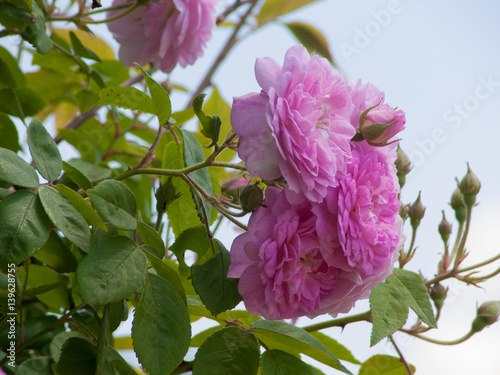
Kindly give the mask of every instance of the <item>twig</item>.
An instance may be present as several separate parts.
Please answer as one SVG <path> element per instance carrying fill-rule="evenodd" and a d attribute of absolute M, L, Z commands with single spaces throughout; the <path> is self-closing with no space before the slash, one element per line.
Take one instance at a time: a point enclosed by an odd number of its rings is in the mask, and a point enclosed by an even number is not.
<path fill-rule="evenodd" d="M 392 334 L 388 336 L 388 337 L 391 342 L 392 343 L 400 358 L 400 362 L 402 363 L 406 370 L 408 374 L 409 375 L 413 375 L 413 371 L 412 371 L 410 366 L 404 357 L 403 354 L 397 345 L 392 335 Z"/>
<path fill-rule="evenodd" d="M 232 34 L 228 39 L 226 43 L 214 62 L 206 74 L 197 88 L 193 93 L 188 103 L 187 107 L 189 107 L 193 101 L 204 89 L 210 85 L 210 82 L 213 75 L 227 55 L 237 42 L 238 41 L 237 36 L 241 28 L 242 28 L 258 1 L 256 0 L 251 0 L 249 7 L 242 17 L 241 16 L 239 23 L 235 27 Z"/>
<path fill-rule="evenodd" d="M 312 332 L 328 328 L 335 327 L 343 327 L 348 324 L 356 322 L 365 321 L 369 320 L 371 316 L 371 310 L 358 314 L 340 318 L 318 323 L 303 327 L 301 328 L 308 332 Z"/>

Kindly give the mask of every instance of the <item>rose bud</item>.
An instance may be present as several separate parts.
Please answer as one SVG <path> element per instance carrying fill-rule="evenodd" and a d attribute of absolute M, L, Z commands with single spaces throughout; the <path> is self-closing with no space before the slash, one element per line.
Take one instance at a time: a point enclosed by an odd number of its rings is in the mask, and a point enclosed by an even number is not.
<path fill-rule="evenodd" d="M 481 183 L 475 174 L 471 171 L 468 162 L 467 165 L 467 172 L 463 179 L 460 182 L 459 187 L 460 191 L 464 196 L 464 201 L 467 206 L 470 207 L 474 205 L 476 200 L 476 195 L 478 194 L 481 187 Z"/>

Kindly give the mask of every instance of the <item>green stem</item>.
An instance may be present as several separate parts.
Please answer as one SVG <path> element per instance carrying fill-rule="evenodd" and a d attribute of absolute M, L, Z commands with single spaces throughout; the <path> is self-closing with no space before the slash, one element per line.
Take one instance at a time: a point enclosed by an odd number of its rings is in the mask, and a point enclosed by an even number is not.
<path fill-rule="evenodd" d="M 303 327 L 301 328 L 308 332 L 312 332 L 332 327 L 343 327 L 348 324 L 363 321 L 367 321 L 371 316 L 371 310 L 358 314 L 340 318 L 318 323 Z"/>
<path fill-rule="evenodd" d="M 489 264 L 499 259 L 500 259 L 500 254 L 497 255 L 487 260 L 471 266 L 460 269 L 459 272 L 466 272 Z"/>
<path fill-rule="evenodd" d="M 423 336 L 417 333 L 414 333 L 405 329 L 400 329 L 400 331 L 408 334 L 415 337 L 428 342 L 440 345 L 449 345 L 447 346 L 455 345 L 459 344 L 467 340 L 475 334 L 475 332 L 471 331 L 461 338 L 455 340 L 449 341 L 443 341 Z"/>
<path fill-rule="evenodd" d="M 457 269 L 463 259 L 461 259 L 463 254 L 470 227 L 471 221 L 472 206 L 468 206 L 467 208 L 467 212 L 465 228 L 463 235 L 461 239 L 460 244 L 456 253 L 455 261 L 454 264 L 454 268 Z"/>
<path fill-rule="evenodd" d="M 392 343 L 400 358 L 400 361 L 404 366 L 406 370 L 408 375 L 413 375 L 413 371 L 412 371 L 410 366 L 404 357 L 402 351 L 400 350 L 393 337 L 392 334 L 388 336 L 388 337 L 391 342 Z"/>
<path fill-rule="evenodd" d="M 452 251 L 449 259 L 452 260 L 453 260 L 456 255 L 460 241 L 463 231 L 465 222 L 463 221 L 459 223 L 459 226 L 457 234 Z"/>

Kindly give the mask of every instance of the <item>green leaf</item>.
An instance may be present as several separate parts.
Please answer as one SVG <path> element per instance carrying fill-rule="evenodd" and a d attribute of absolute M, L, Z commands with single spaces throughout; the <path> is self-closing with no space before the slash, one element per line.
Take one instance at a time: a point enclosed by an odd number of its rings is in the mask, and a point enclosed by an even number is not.
<path fill-rule="evenodd" d="M 179 263 L 180 274 L 187 275 L 188 268 L 184 260 L 184 253 L 186 250 L 190 250 L 194 252 L 198 255 L 198 260 L 208 258 L 205 254 L 211 254 L 211 251 L 213 243 L 208 237 L 204 226 L 199 226 L 187 229 L 177 236 L 175 242 L 169 248 L 175 255 Z"/>
<path fill-rule="evenodd" d="M 81 289 L 84 300 L 89 303 L 103 304 L 120 300 L 126 297 L 131 293 L 137 290 L 144 279 L 147 266 L 146 256 L 142 252 L 130 238 L 121 236 L 107 238 L 93 246 L 81 262 L 77 270 L 78 283 Z"/>
<path fill-rule="evenodd" d="M 80 188 L 85 190 L 90 189 L 94 186 L 92 184 L 86 175 L 81 172 L 78 168 L 72 165 L 67 162 L 63 161 L 62 166 L 62 167 L 64 171 L 73 182 Z"/>
<path fill-rule="evenodd" d="M 181 128 L 179 128 L 182 134 L 184 163 L 185 167 L 188 167 L 205 161 L 205 157 L 202 149 L 197 139 L 191 132 Z M 201 187 L 202 187 L 204 191 L 210 195 L 212 194 L 212 186 L 209 172 L 207 168 L 202 168 L 190 173 L 189 172 L 189 177 Z M 203 198 L 203 204 L 209 221 L 210 219 L 212 205 Z"/>
<path fill-rule="evenodd" d="M 61 273 L 75 272 L 79 263 L 68 247 L 64 243 L 59 236 L 56 231 L 52 231 L 48 239 L 41 249 L 33 255 L 36 259 Z"/>
<path fill-rule="evenodd" d="M 238 291 L 238 279 L 228 278 L 227 273 L 231 261 L 229 253 L 219 241 L 219 252 L 202 265 L 196 265 L 192 267 L 192 276 L 193 286 L 203 302 L 214 316 L 218 314 L 234 307 L 243 299 Z"/>
<path fill-rule="evenodd" d="M 0 47 L 0 87 L 3 86 L 10 88 L 18 88 L 26 86 L 26 78 L 24 74 L 21 69 L 20 69 L 16 60 L 10 53 L 8 50 L 1 46 Z"/>
<path fill-rule="evenodd" d="M 9 195 L 5 198 L 0 206 L 0 216 L 2 218 L 2 229 L 0 232 L 0 268 L 6 267 L 7 264 L 12 263 L 18 264 L 31 256 L 43 246 L 49 236 L 50 230 L 50 221 L 44 211 L 38 195 L 29 190 L 22 190 Z"/>
<path fill-rule="evenodd" d="M 108 60 L 93 64 L 92 68 L 99 72 L 104 79 L 106 83 L 109 87 L 117 86 L 124 82 L 130 78 L 129 68 L 124 66 L 122 63 L 116 60 Z"/>
<path fill-rule="evenodd" d="M 58 148 L 55 142 L 50 134 L 39 120 L 35 118 L 30 124 L 27 131 L 27 139 L 31 155 L 34 163 L 37 169 L 42 176 L 49 181 L 55 181 L 60 176 L 62 169 L 62 158 Z"/>
<path fill-rule="evenodd" d="M 151 245 L 155 249 L 156 253 L 161 260 L 165 255 L 165 245 L 161 237 L 156 230 L 144 223 L 139 221 L 137 224 L 137 232 L 141 239 L 144 244 Z"/>
<path fill-rule="evenodd" d="M 136 309 L 132 329 L 132 334 L 134 349 L 140 362 L 150 375 L 170 374 L 183 359 L 188 349 L 191 335 L 191 328 L 186 305 L 170 283 L 164 279 L 154 274 L 147 273 L 140 301 Z"/>
<path fill-rule="evenodd" d="M 77 337 L 71 337 L 63 345 L 59 361 L 56 368 L 59 375 L 84 375 L 95 374 L 96 368 L 96 348 L 94 344 L 84 339 Z"/>
<path fill-rule="evenodd" d="M 202 109 L 203 101 L 206 95 L 207 94 L 201 94 L 196 97 L 193 103 L 193 109 L 201 124 L 203 128 L 201 132 L 204 136 L 212 140 L 213 143 L 217 143 L 219 139 L 220 132 L 221 126 L 221 121 L 219 116 L 208 116 L 204 113 Z"/>
<path fill-rule="evenodd" d="M 103 219 L 116 228 L 126 230 L 134 230 L 137 226 L 137 221 L 134 217 L 137 211 L 137 205 L 135 196 L 129 188 L 122 182 L 114 180 L 105 180 L 98 184 L 94 189 L 87 191 L 92 203 Z"/>
<path fill-rule="evenodd" d="M 79 109 L 80 109 L 80 113 L 83 113 L 87 111 L 98 104 L 99 99 L 98 97 L 93 91 L 84 89 L 77 93 L 75 97 L 77 101 Z"/>
<path fill-rule="evenodd" d="M 29 266 L 27 282 L 25 286 L 25 291 L 27 297 L 36 295 L 38 299 L 49 306 L 57 308 L 69 308 L 69 303 L 68 292 L 66 286 L 66 278 L 53 269 L 39 265 L 33 264 Z M 18 272 L 19 278 L 23 283 L 26 276 L 26 272 L 24 268 L 19 268 Z M 43 288 L 47 286 L 53 286 L 50 288 Z"/>
<path fill-rule="evenodd" d="M 0 134 L 2 134 L 2 137 L 0 137 L 0 148 L 5 148 L 10 150 L 15 153 L 18 151 L 23 150 L 19 144 L 19 138 L 17 129 L 14 123 L 6 114 L 0 113 Z"/>
<path fill-rule="evenodd" d="M 38 190 L 39 196 L 46 213 L 57 228 L 62 231 L 65 236 L 72 242 L 83 250 L 88 251 L 90 244 L 90 231 L 87 222 L 75 207 L 55 188 L 45 185 L 41 185 Z"/>
<path fill-rule="evenodd" d="M 23 362 L 17 369 L 15 373 L 17 375 L 53 375 L 51 364 L 51 359 L 48 357 L 39 356 L 41 357 L 31 358 Z"/>
<path fill-rule="evenodd" d="M 316 360 L 346 373 L 351 374 L 339 361 L 333 353 L 322 343 L 308 332 L 298 327 L 281 321 L 263 320 L 258 320 L 252 324 L 252 330 L 260 340 L 262 338 L 264 342 L 278 342 L 282 346 L 289 347 L 292 351 L 298 351 Z"/>
<path fill-rule="evenodd" d="M 71 32 L 69 33 L 72 47 L 75 54 L 82 58 L 85 58 L 94 60 L 98 62 L 102 61 L 98 55 L 88 48 L 84 46 L 73 31 L 69 31 Z"/>
<path fill-rule="evenodd" d="M 4 148 L 0 148 L 0 180 L 11 184 L 30 188 L 34 188 L 38 187 L 39 181 L 36 171 L 26 162 L 14 152 Z"/>
<path fill-rule="evenodd" d="M 295 36 L 300 43 L 307 49 L 309 53 L 317 53 L 321 56 L 326 58 L 331 64 L 335 65 L 333 58 L 331 54 L 328 42 L 326 38 L 322 32 L 312 25 L 307 23 L 299 22 L 293 22 L 289 23 L 284 24 Z"/>
<path fill-rule="evenodd" d="M 45 54 L 49 53 L 52 48 L 52 42 L 46 33 L 46 28 L 45 23 L 46 21 L 44 11 L 39 7 L 37 2 L 35 0 L 32 4 L 32 10 L 30 20 L 28 23 L 21 36 L 35 47 L 40 54 Z"/>
<path fill-rule="evenodd" d="M 111 105 L 140 112 L 151 113 L 155 114 L 155 108 L 152 99 L 140 90 L 132 87 L 108 87 L 100 90 L 98 94 L 99 98 L 99 105 Z"/>
<path fill-rule="evenodd" d="M 389 276 L 384 283 L 381 283 L 374 288 L 370 295 L 370 304 L 372 311 L 373 323 L 370 341 L 370 346 L 374 345 L 383 338 L 393 333 L 404 325 L 407 319 L 409 308 L 413 310 L 422 321 L 431 327 L 436 328 L 436 323 L 429 297 L 427 289 L 420 276 L 413 272 L 402 269 L 395 268 L 393 275 Z"/>
<path fill-rule="evenodd" d="M 306 375 L 318 375 L 318 373 L 310 366 L 293 355 L 280 350 L 266 350 L 262 356 L 262 375 L 293 375 L 297 374 Z"/>
<path fill-rule="evenodd" d="M 260 352 L 258 341 L 253 333 L 246 332 L 236 327 L 227 327 L 219 330 L 212 334 L 199 349 L 196 353 L 193 368 L 193 375 L 217 375 L 221 374 L 242 375 L 252 375 L 257 374 L 259 363 Z"/>
<path fill-rule="evenodd" d="M 46 102 L 33 90 L 27 87 L 12 89 L 6 89 L 0 90 L 0 112 L 3 112 L 9 115 L 15 116 L 21 119 L 27 116 L 34 116 L 46 106 Z"/>
<path fill-rule="evenodd" d="M 56 335 L 51 342 L 49 348 L 52 359 L 56 362 L 58 362 L 61 354 L 61 350 L 64 344 L 69 338 L 76 337 L 85 338 L 79 333 L 74 331 L 71 331 L 67 332 L 62 332 Z"/>
<path fill-rule="evenodd" d="M 361 364 L 361 362 L 357 360 L 347 348 L 342 345 L 332 338 L 320 332 L 316 331 L 310 333 L 320 341 L 340 360 L 344 360 L 354 364 Z"/>
<path fill-rule="evenodd" d="M 176 237 L 186 229 L 197 226 L 201 224 L 196 207 L 191 195 L 191 191 L 189 185 L 179 178 L 175 178 L 171 180 L 175 188 L 175 193 L 180 197 L 168 205 L 167 212 L 169 223 L 172 228 L 173 232 Z M 162 168 L 167 169 L 179 169 L 184 167 L 183 147 L 182 143 L 178 145 L 173 140 L 166 143 L 164 154 Z"/>
<path fill-rule="evenodd" d="M 80 195 L 75 192 L 75 191 L 64 185 L 59 184 L 55 186 L 58 191 L 64 195 L 85 219 L 89 225 L 93 225 L 107 232 L 108 230 L 107 228 L 99 216 L 88 202 Z"/>
<path fill-rule="evenodd" d="M 158 275 L 168 281 L 174 288 L 185 303 L 186 303 L 186 295 L 178 274 L 174 269 L 169 266 L 155 255 L 152 248 L 146 245 L 141 247 L 142 249 Z"/>
<path fill-rule="evenodd" d="M 87 177 L 89 181 L 93 183 L 98 182 L 107 178 L 111 176 L 111 171 L 109 168 L 98 165 L 95 165 L 83 159 L 70 159 L 67 163 L 74 167 L 83 173 Z"/>
<path fill-rule="evenodd" d="M 230 117 L 231 113 L 231 107 L 222 96 L 215 84 L 209 97 L 203 105 L 203 112 L 211 114 L 216 114 L 220 117 L 221 123 L 220 134 L 220 138 L 225 139 L 229 131 L 232 130 Z M 218 156 L 218 160 L 229 162 L 233 159 L 236 154 L 236 151 L 227 148 Z M 205 156 L 207 156 L 211 153 L 211 149 L 207 148 L 204 148 Z M 218 171 L 224 171 L 220 168 L 217 168 Z M 200 142 L 204 142 L 201 139 Z"/>
<path fill-rule="evenodd" d="M 375 355 L 367 360 L 362 364 L 358 375 L 407 375 L 407 372 L 404 366 L 400 361 L 399 358 L 394 357 L 385 355 Z M 415 368 L 413 365 L 409 365 L 413 372 L 415 372 Z"/>
<path fill-rule="evenodd" d="M 171 103 L 169 95 L 167 91 L 159 84 L 154 80 L 151 77 L 139 64 L 136 64 L 143 74 L 149 89 L 155 111 L 150 113 L 156 114 L 159 120 L 160 126 L 164 125 L 170 120 L 171 112 Z"/>
<path fill-rule="evenodd" d="M 128 320 L 128 310 L 127 299 L 120 300 L 110 303 L 109 320 L 109 332 L 112 333 L 120 326 L 122 322 Z"/>
<path fill-rule="evenodd" d="M 318 0 L 267 0 L 262 7 L 259 13 L 256 18 L 259 23 L 263 23 L 267 21 L 281 16 L 296 10 Z"/>
<path fill-rule="evenodd" d="M 200 347 L 207 339 L 209 337 L 215 332 L 223 328 L 222 326 L 218 325 L 217 325 L 199 333 L 193 337 L 192 338 L 190 343 L 190 347 Z"/>

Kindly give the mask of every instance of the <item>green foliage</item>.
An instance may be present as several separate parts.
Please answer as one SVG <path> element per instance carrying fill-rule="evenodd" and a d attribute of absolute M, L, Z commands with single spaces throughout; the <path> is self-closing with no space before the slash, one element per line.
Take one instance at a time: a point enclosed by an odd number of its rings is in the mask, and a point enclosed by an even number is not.
<path fill-rule="evenodd" d="M 260 354 L 258 341 L 253 333 L 246 332 L 236 327 L 228 327 L 214 332 L 201 346 L 197 352 L 195 357 L 193 369 L 193 375 L 216 375 L 221 374 L 244 375 L 253 375 L 257 374 Z"/>
<path fill-rule="evenodd" d="M 9 195 L 5 198 L 0 206 L 0 218 L 3 218 L 2 230 L 0 232 L 0 267 L 4 270 L 9 263 L 13 263 L 17 264 L 26 260 L 42 247 L 49 236 L 50 230 L 50 222 L 43 208 L 38 195 L 29 190 L 22 190 Z"/>
<path fill-rule="evenodd" d="M 420 319 L 431 327 L 436 327 L 436 323 L 429 297 L 427 289 L 419 275 L 410 271 L 396 268 L 393 274 L 387 278 L 385 282 L 380 284 L 371 291 L 370 298 L 370 305 L 372 310 L 373 322 L 372 332 L 369 344 L 374 345 L 383 338 L 393 333 L 404 325 L 407 319 L 409 307 L 417 314 Z"/>
<path fill-rule="evenodd" d="M 308 356 L 332 367 L 340 370 L 350 375 L 350 373 L 339 361 L 335 355 L 320 341 L 309 333 L 302 329 L 293 325 L 281 321 L 263 320 L 258 320 L 252 324 L 252 330 L 260 341 L 264 342 L 269 349 L 277 348 L 274 343 L 278 343 L 280 349 L 288 348 L 288 352 L 298 351 Z"/>
<path fill-rule="evenodd" d="M 400 359 L 395 357 L 384 355 L 375 355 L 367 360 L 362 364 L 358 375 L 407 375 L 408 373 L 403 363 L 401 363 Z M 409 365 L 413 372 L 415 372 L 415 368 L 413 365 Z"/>
<path fill-rule="evenodd" d="M 335 65 L 333 58 L 331 54 L 328 42 L 322 32 L 315 27 L 313 25 L 301 22 L 292 22 L 290 23 L 286 23 L 285 25 L 294 35 L 301 44 L 305 46 L 310 53 L 316 53 L 323 57 L 325 57 L 331 64 Z"/>
<path fill-rule="evenodd" d="M 168 281 L 156 275 L 147 273 L 140 300 L 135 313 L 132 330 L 134 349 L 140 362 L 151 375 L 170 374 L 182 360 L 189 347 L 191 332 L 189 317 L 186 306 L 179 295 Z"/>
<path fill-rule="evenodd" d="M 118 229 L 127 230 L 134 230 L 138 226 L 135 217 L 137 210 L 137 204 L 135 196 L 129 188 L 122 182 L 114 180 L 105 180 L 97 185 L 94 189 L 87 191 L 92 203 L 98 212 L 106 222 Z"/>
<path fill-rule="evenodd" d="M 218 243 L 219 251 L 211 258 L 202 265 L 196 265 L 192 267 L 192 277 L 193 285 L 196 291 L 205 305 L 214 316 L 220 313 L 236 306 L 241 301 L 241 297 L 238 291 L 238 279 L 232 279 L 227 277 L 227 272 L 231 261 L 229 253 L 219 241 Z"/>
<path fill-rule="evenodd" d="M 86 302 L 100 304 L 104 304 L 122 299 L 137 290 L 143 281 L 147 266 L 146 257 L 133 241 L 127 237 L 121 236 L 107 238 L 93 246 L 81 262 L 77 271 L 78 282 L 82 293 L 83 298 Z"/>
<path fill-rule="evenodd" d="M 208 116 L 204 113 L 202 109 L 203 101 L 206 95 L 201 93 L 198 97 L 196 97 L 193 103 L 193 109 L 201 124 L 203 129 L 202 128 L 201 132 L 204 136 L 212 140 L 214 144 L 218 142 L 220 133 L 221 125 L 221 121 L 219 116 Z"/>
<path fill-rule="evenodd" d="M 8 149 L 0 148 L 0 180 L 14 185 L 31 188 L 35 188 L 38 186 L 39 180 L 35 170 L 14 152 Z"/>
<path fill-rule="evenodd" d="M 262 23 L 281 16 L 296 10 L 318 0 L 266 0 L 260 11 L 260 12 L 257 16 L 257 20 Z"/>
<path fill-rule="evenodd" d="M 68 199 L 56 189 L 45 185 L 41 185 L 38 190 L 38 195 L 46 213 L 57 228 L 72 242 L 84 251 L 88 251 L 90 244 L 90 231 L 87 223 L 84 218 Z"/>
<path fill-rule="evenodd" d="M 268 350 L 262 354 L 262 375 L 292 375 L 296 374 L 311 375 L 318 375 L 314 368 L 306 364 L 298 358 L 286 352 L 279 350 Z"/>
<path fill-rule="evenodd" d="M 33 120 L 28 128 L 27 135 L 30 152 L 34 163 L 38 171 L 43 177 L 49 181 L 55 181 L 60 175 L 62 171 L 62 158 L 58 148 L 52 137 L 39 120 L 33 118 Z"/>
<path fill-rule="evenodd" d="M 109 88 L 104 88 L 99 91 L 99 104 L 104 105 L 110 105 L 142 112 L 151 113 L 156 113 L 151 98 L 138 89 L 131 87 L 111 87 Z"/>

